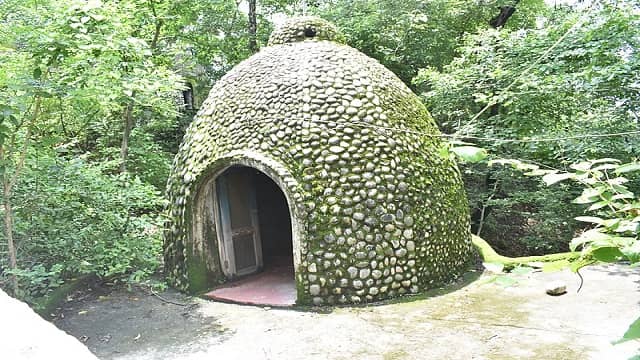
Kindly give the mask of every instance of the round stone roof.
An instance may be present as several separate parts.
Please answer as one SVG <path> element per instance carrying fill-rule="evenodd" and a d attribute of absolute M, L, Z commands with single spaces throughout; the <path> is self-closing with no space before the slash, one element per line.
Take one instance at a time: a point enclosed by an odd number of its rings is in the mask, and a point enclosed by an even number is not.
<path fill-rule="evenodd" d="M 437 127 L 422 103 L 396 76 L 375 60 L 348 46 L 323 39 L 340 39 L 335 27 L 320 19 L 307 17 L 290 21 L 274 32 L 269 46 L 238 65 L 216 83 L 188 130 L 174 162 L 168 186 L 170 218 L 165 245 L 166 270 L 172 283 L 180 288 L 194 290 L 193 279 L 199 268 L 189 262 L 218 256 L 201 254 L 192 243 L 193 204 L 200 187 L 221 168 L 236 163 L 260 164 L 281 187 L 287 197 L 298 236 L 293 246 L 300 303 L 349 303 L 378 300 L 406 293 L 415 293 L 453 279 L 464 271 L 472 255 L 467 203 L 459 172 L 454 162 L 440 151 L 443 146 Z M 209 277 L 219 275 L 214 265 L 203 266 Z M 312 26 L 317 36 L 304 38 L 304 31 Z"/>
<path fill-rule="evenodd" d="M 337 28 L 331 23 L 323 19 L 316 17 L 306 16 L 291 19 L 280 26 L 271 34 L 268 44 L 269 46 L 281 44 L 290 43 L 308 40 L 314 40 L 319 41 L 324 40 L 344 43 L 344 36 L 338 32 Z"/>

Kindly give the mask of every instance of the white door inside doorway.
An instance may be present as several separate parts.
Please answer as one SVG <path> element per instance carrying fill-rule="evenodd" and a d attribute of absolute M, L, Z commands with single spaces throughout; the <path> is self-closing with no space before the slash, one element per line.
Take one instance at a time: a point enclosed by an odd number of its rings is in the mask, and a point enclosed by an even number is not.
<path fill-rule="evenodd" d="M 255 188 L 255 175 L 253 169 L 245 167 L 231 167 L 218 177 L 216 181 L 216 188 L 222 232 L 222 243 L 221 260 L 227 274 L 232 277 L 246 275 L 257 272 L 263 265 L 261 244 Z"/>

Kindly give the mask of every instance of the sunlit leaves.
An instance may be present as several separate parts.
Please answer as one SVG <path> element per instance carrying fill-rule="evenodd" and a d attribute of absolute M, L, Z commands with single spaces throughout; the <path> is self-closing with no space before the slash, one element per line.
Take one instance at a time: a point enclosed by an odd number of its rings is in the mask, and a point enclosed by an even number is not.
<path fill-rule="evenodd" d="M 565 180 L 570 179 L 574 177 L 574 174 L 566 173 L 550 173 L 543 176 L 542 179 L 547 185 L 551 185 L 559 182 Z"/>
<path fill-rule="evenodd" d="M 482 2 L 437 0 L 428 2 L 412 0 L 408 1 L 374 0 L 341 0 L 339 1 L 321 1 L 318 9 L 314 9 L 318 14 L 336 23 L 346 35 L 348 44 L 376 59 L 390 69 L 408 85 L 412 85 L 411 81 L 416 76 L 419 69 L 427 67 L 440 70 L 457 56 L 466 34 L 473 33 L 480 29 L 490 28 L 489 23 L 501 3 L 494 1 Z M 535 0 L 521 1 L 515 16 L 507 23 L 508 27 L 528 27 L 533 25 L 535 16 L 545 11 L 543 1 Z"/>
<path fill-rule="evenodd" d="M 130 272 L 139 258 L 156 264 L 158 245 L 151 249 L 143 244 L 151 238 L 139 225 L 146 222 L 138 215 L 158 213 L 160 199 L 156 188 L 136 179 L 121 179 L 114 175 L 114 148 L 119 142 L 122 132 L 122 111 L 128 102 L 133 104 L 133 119 L 138 127 L 175 130 L 179 128 L 176 97 L 183 88 L 182 77 L 167 65 L 175 54 L 152 49 L 151 42 L 155 28 L 149 2 L 132 0 L 113 2 L 73 0 L 49 1 L 4 0 L 0 9 L 0 140 L 2 148 L 1 178 L 15 180 L 15 240 L 20 249 L 19 265 L 24 267 L 20 275 L 34 281 L 51 275 L 55 265 L 64 266 L 64 277 L 85 272 L 99 272 L 107 276 Z M 151 133 L 146 141 L 132 141 L 132 161 L 143 163 L 152 157 L 154 169 L 140 169 L 147 179 L 162 188 L 165 179 L 158 179 L 169 164 L 168 157 Z M 88 254 L 85 248 L 70 252 L 74 245 L 91 246 L 96 238 L 118 246 L 111 248 L 106 242 L 102 253 L 94 254 L 102 260 L 82 261 Z M 43 268 L 25 269 L 32 263 L 46 264 Z M 157 202 L 153 207 L 143 208 L 135 204 Z M 4 186 L 3 201 L 12 200 Z M 65 243 L 64 239 L 74 239 L 74 244 Z M 45 157 L 48 163 L 37 162 Z M 62 166 L 66 172 L 59 177 Z M 140 214 L 130 214 L 132 208 Z M 139 229 L 127 235 L 128 230 Z M 17 171 L 23 162 L 25 167 Z"/>
<path fill-rule="evenodd" d="M 638 318 L 632 323 L 624 334 L 622 338 L 615 342 L 613 343 L 616 344 L 621 343 L 627 341 L 636 339 L 640 338 L 640 318 Z M 638 357 L 636 356 L 632 358 L 630 359 L 635 359 Z"/>
<path fill-rule="evenodd" d="M 451 150 L 455 155 L 464 161 L 472 163 L 476 163 L 481 161 L 488 157 L 488 153 L 485 149 L 473 146 L 452 146 Z"/>
<path fill-rule="evenodd" d="M 520 170 L 542 177 L 548 186 L 564 180 L 571 180 L 583 186 L 583 192 L 572 202 L 583 205 L 590 205 L 585 211 L 603 216 L 578 216 L 576 220 L 590 224 L 594 227 L 583 232 L 571 241 L 570 245 L 571 251 L 582 250 L 581 260 L 573 264 L 572 268 L 576 270 L 592 261 L 613 262 L 625 260 L 635 264 L 640 262 L 640 207 L 640 199 L 625 185 L 629 179 L 618 175 L 640 171 L 640 167 L 636 167 L 637 162 L 623 164 L 617 159 L 605 158 L 601 159 L 581 161 L 570 166 L 573 171 L 562 172 L 558 170 L 548 170 L 540 171 L 539 167 L 519 160 L 503 159 L 492 161 L 491 164 L 510 165 Z"/>
<path fill-rule="evenodd" d="M 634 163 L 629 163 L 621 165 L 615 168 L 615 173 L 618 174 L 636 171 L 640 171 L 640 162 L 632 162 Z"/>

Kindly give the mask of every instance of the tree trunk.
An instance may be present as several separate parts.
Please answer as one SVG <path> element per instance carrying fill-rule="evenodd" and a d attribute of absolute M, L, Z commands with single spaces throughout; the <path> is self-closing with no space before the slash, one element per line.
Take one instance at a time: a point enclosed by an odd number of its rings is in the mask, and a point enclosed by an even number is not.
<path fill-rule="evenodd" d="M 17 267 L 17 253 L 13 235 L 13 218 L 11 200 L 11 185 L 6 177 L 3 178 L 3 196 L 4 218 L 4 232 L 7 240 L 8 252 L 9 268 L 14 271 Z M 11 275 L 9 277 L 12 290 L 14 293 L 18 288 L 18 283 L 15 275 Z"/>
<path fill-rule="evenodd" d="M 2 196 L 4 215 L 4 234 L 7 240 L 9 266 L 11 270 L 17 269 L 17 249 L 13 235 L 13 220 L 12 197 L 14 185 L 18 182 L 21 171 L 24 166 L 31 139 L 32 130 L 31 124 L 27 123 L 27 128 L 22 148 L 18 154 L 18 158 L 13 175 L 7 174 L 6 169 L 0 176 L 2 183 Z M 41 98 L 37 95 L 34 101 L 35 106 L 30 121 L 32 124 L 38 118 L 41 110 Z M 6 147 L 0 146 L 0 162 L 5 163 L 11 158 L 11 153 L 6 151 Z M 15 275 L 10 275 L 10 281 L 14 294 L 18 289 L 18 281 Z M 10 143 L 16 143 L 15 133 Z"/>
<path fill-rule="evenodd" d="M 248 47 L 252 54 L 258 52 L 257 39 L 257 29 L 256 6 L 256 0 L 248 0 L 249 8 L 248 16 L 249 24 L 249 29 L 248 27 L 249 35 L 249 42 Z"/>
<path fill-rule="evenodd" d="M 479 222 L 478 227 L 476 232 L 476 236 L 480 237 L 484 224 L 488 209 L 490 209 L 489 205 L 488 204 L 493 198 L 496 195 L 499 181 L 497 179 L 494 184 L 492 192 L 487 199 L 483 202 L 480 214 Z"/>
<path fill-rule="evenodd" d="M 151 42 L 150 46 L 154 54 L 157 49 L 157 45 L 162 25 L 163 25 L 163 20 L 158 18 L 158 15 L 155 8 L 155 0 L 150 0 L 149 4 L 154 18 L 155 24 L 154 34 Z"/>
<path fill-rule="evenodd" d="M 133 118 L 132 114 L 133 108 L 133 103 L 131 100 L 127 105 L 124 112 L 123 118 L 124 124 L 124 128 L 122 140 L 120 153 L 121 161 L 120 168 L 120 172 L 123 173 L 127 171 L 127 165 L 129 142 L 130 135 L 133 127 Z"/>
<path fill-rule="evenodd" d="M 511 16 L 512 16 L 516 9 L 516 5 L 518 4 L 520 0 L 516 0 L 512 5 L 503 6 L 499 7 L 500 13 L 496 16 L 490 20 L 489 24 L 494 28 L 498 28 L 503 27 Z"/>

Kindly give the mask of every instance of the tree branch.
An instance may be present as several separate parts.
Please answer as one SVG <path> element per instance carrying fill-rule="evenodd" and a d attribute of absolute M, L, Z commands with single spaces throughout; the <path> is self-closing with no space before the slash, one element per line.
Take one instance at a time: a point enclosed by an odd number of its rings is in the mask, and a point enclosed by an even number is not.
<path fill-rule="evenodd" d="M 476 232 L 476 236 L 480 236 L 483 227 L 487 206 L 488 208 L 488 203 L 492 200 L 495 195 L 496 194 L 499 181 L 497 179 L 494 185 L 493 190 L 491 194 L 483 204 L 482 207 L 479 221 L 478 228 Z"/>
<path fill-rule="evenodd" d="M 157 13 L 155 8 L 155 4 L 154 0 L 149 0 L 150 7 L 154 18 L 155 24 L 154 34 L 150 45 L 151 49 L 155 52 L 159 38 L 160 33 L 162 25 L 163 25 L 163 20 L 158 18 Z"/>
<path fill-rule="evenodd" d="M 24 164 L 30 143 L 32 130 L 30 126 L 27 127 L 24 143 L 21 151 L 20 156 L 13 175 L 10 179 L 8 185 L 8 189 L 9 194 L 5 194 L 5 196 L 10 195 L 13 187 L 17 181 Z M 33 122 L 39 117 L 41 109 L 41 97 L 37 96 L 35 100 L 35 104 L 34 111 L 30 120 L 30 122 Z"/>

